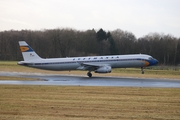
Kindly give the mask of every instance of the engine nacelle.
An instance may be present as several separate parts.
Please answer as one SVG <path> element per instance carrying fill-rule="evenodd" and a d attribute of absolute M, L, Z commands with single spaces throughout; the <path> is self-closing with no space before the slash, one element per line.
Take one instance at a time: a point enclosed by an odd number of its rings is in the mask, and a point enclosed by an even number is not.
<path fill-rule="evenodd" d="M 111 71 L 111 66 L 104 66 L 100 67 L 96 70 L 93 72 L 98 73 L 110 73 Z"/>

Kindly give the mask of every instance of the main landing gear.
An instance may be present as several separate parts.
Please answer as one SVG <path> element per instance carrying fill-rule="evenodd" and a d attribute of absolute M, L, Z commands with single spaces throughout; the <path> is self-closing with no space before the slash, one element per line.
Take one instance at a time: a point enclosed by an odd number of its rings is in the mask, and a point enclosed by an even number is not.
<path fill-rule="evenodd" d="M 89 71 L 87 74 L 87 77 L 88 75 L 90 79 L 92 76 L 91 72 Z"/>
<path fill-rule="evenodd" d="M 141 69 L 143 75 L 144 73 L 143 67 L 142 66 Z"/>

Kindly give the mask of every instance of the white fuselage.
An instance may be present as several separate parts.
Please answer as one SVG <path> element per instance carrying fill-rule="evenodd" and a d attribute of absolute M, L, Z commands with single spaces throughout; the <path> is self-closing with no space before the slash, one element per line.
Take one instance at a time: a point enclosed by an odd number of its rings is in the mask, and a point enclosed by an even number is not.
<path fill-rule="evenodd" d="M 154 59 L 151 56 L 143 54 L 134 54 L 132 55 L 121 55 L 103 56 L 98 56 L 80 57 L 61 58 L 42 59 L 27 61 L 22 61 L 17 63 L 20 65 L 22 65 L 36 68 L 50 70 L 78 70 L 76 69 L 82 70 L 86 70 L 86 66 L 101 66 L 105 65 L 106 66 L 110 66 L 113 68 L 120 68 L 139 67 L 144 67 L 153 65 L 158 63 L 152 63 L 158 61 Z"/>

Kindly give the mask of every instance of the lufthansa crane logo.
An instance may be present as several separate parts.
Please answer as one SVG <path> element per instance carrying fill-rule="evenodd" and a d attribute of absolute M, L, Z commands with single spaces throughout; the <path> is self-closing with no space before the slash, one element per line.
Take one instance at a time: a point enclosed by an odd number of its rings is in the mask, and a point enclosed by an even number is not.
<path fill-rule="evenodd" d="M 22 46 L 21 47 L 20 46 L 21 52 L 25 52 L 29 50 L 30 49 L 26 46 Z"/>

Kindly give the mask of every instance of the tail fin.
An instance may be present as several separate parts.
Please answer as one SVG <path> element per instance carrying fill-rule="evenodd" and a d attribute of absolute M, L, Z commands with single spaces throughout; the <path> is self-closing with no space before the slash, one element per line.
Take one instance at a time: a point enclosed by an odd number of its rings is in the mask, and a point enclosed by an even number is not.
<path fill-rule="evenodd" d="M 38 56 L 34 50 L 24 41 L 19 41 L 20 49 L 22 53 L 24 60 L 24 61 L 35 60 L 42 59 L 42 58 Z"/>

